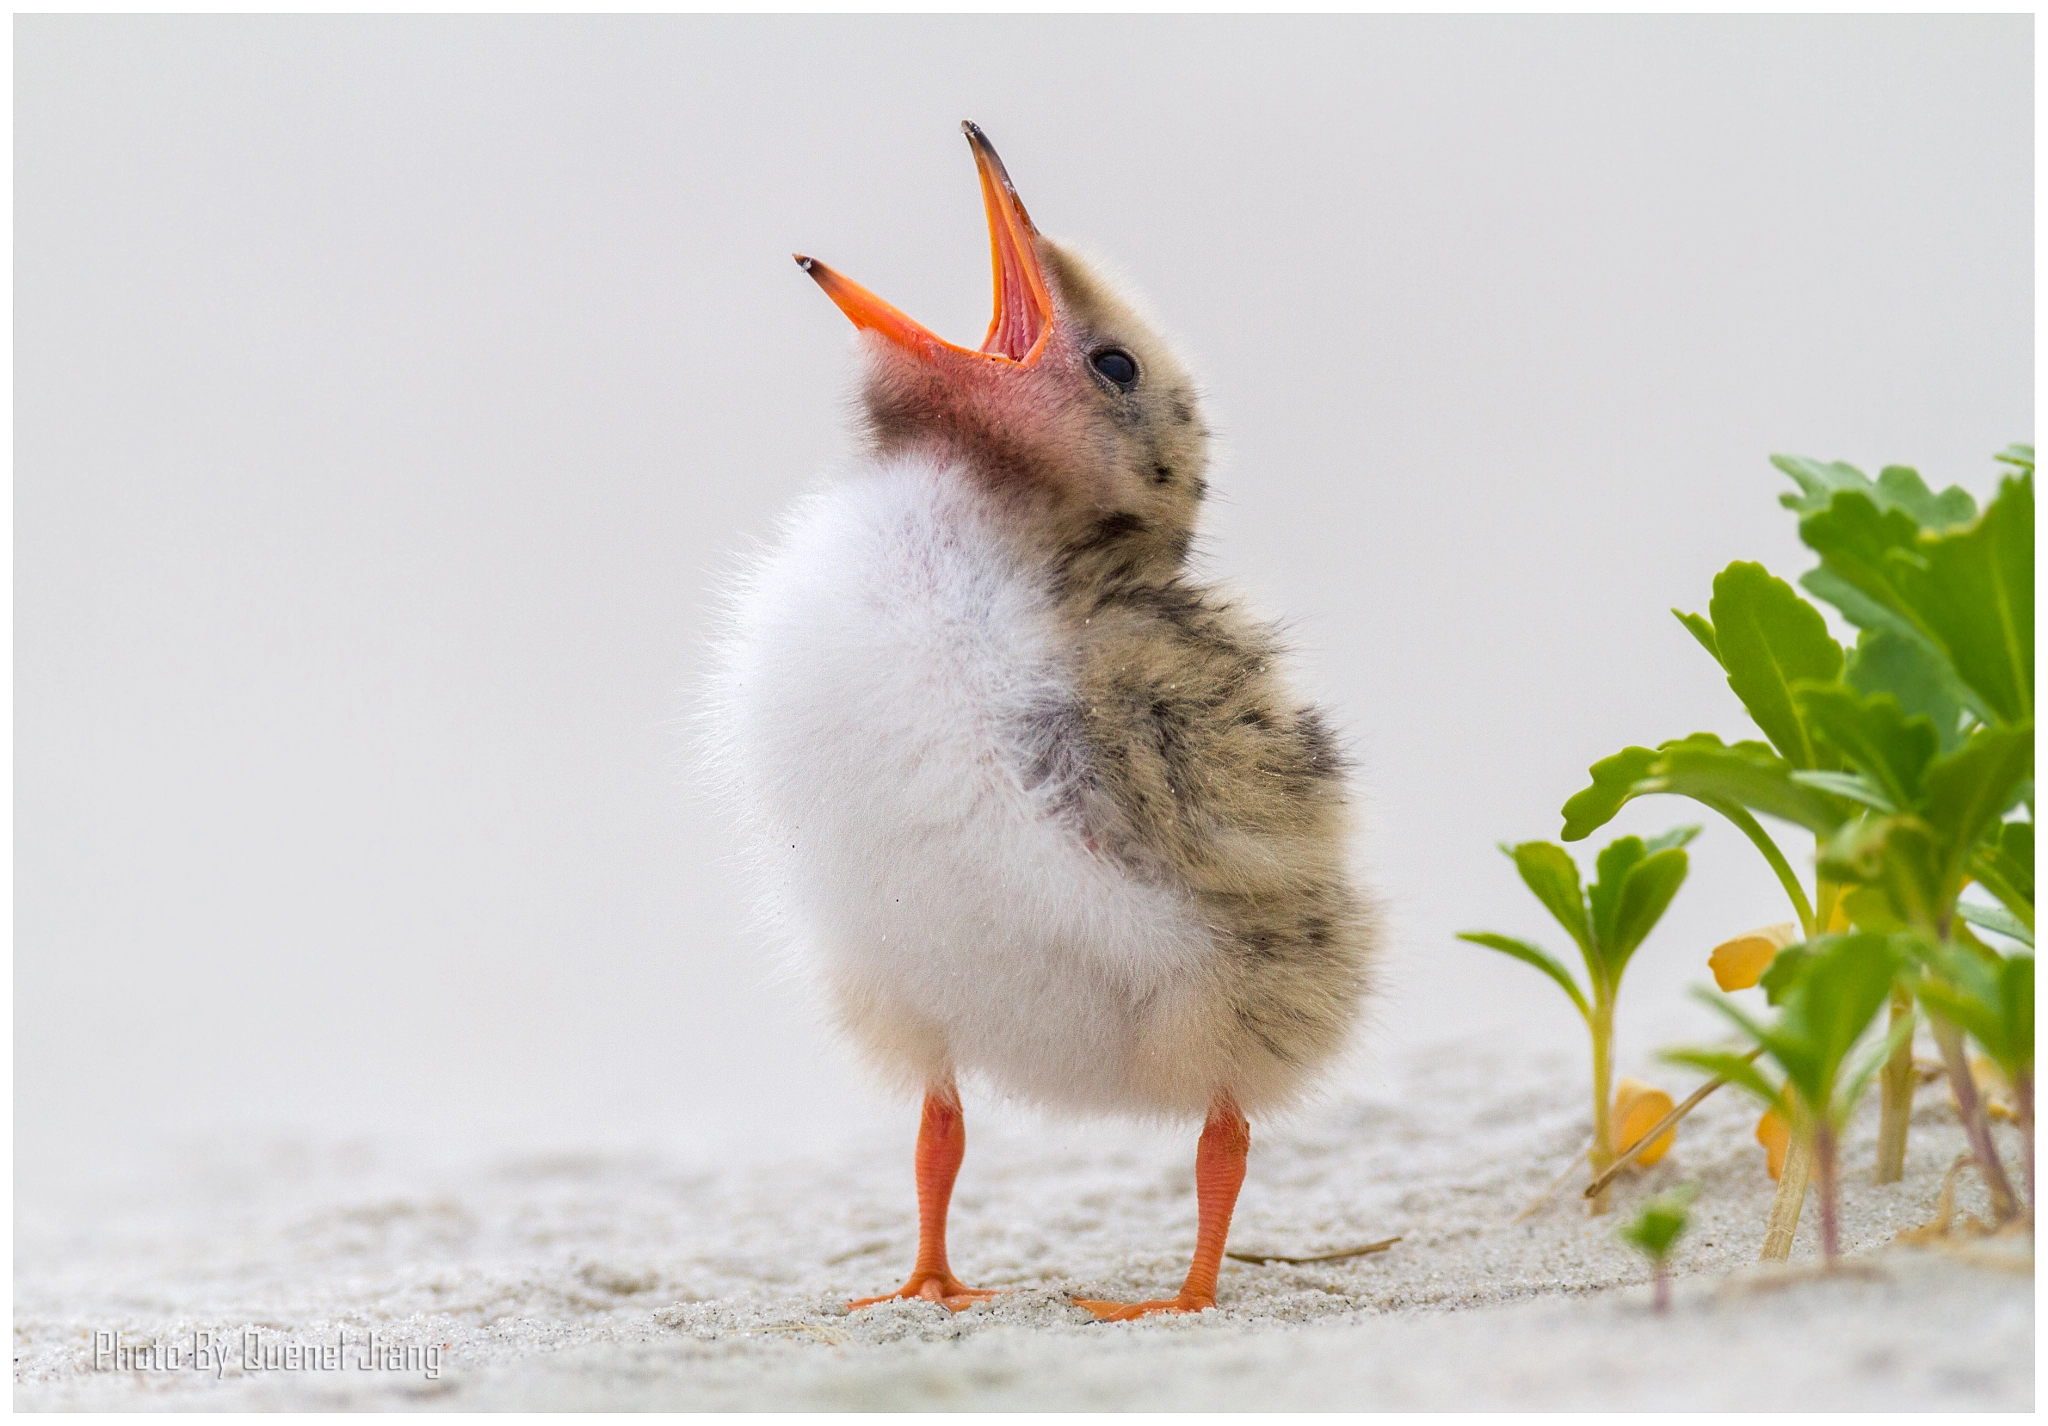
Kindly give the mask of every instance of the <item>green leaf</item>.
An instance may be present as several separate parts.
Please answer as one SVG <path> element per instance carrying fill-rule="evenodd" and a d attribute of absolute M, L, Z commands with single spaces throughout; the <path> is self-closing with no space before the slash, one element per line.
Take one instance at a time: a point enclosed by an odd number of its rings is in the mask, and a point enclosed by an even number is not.
<path fill-rule="evenodd" d="M 1839 590 L 1809 576 L 1807 586 L 1834 602 L 1859 626 L 1904 628 L 1942 652 L 1973 696 L 1973 703 L 2000 721 L 2015 722 L 2031 717 L 2033 690 L 2033 503 L 2031 475 L 2005 480 L 1993 502 L 1972 524 L 1924 534 L 1910 515 L 1898 509 L 1882 509 L 1859 490 L 1837 490 L 1827 508 L 1808 515 L 1799 526 L 1802 538 L 1821 555 L 1826 573 L 1863 595 L 1863 603 L 1842 601 Z"/>
<path fill-rule="evenodd" d="M 1968 521 L 1976 515 L 1976 504 L 1967 491 L 1952 485 L 1937 495 L 1931 492 L 1915 469 L 1902 466 L 1885 466 L 1874 483 L 1854 467 L 1841 462 L 1823 463 L 1801 457 L 1773 456 L 1771 461 L 1801 485 L 1800 494 L 1781 495 L 1780 504 L 1804 514 L 1827 508 L 1837 490 L 1856 490 L 1881 508 L 1902 510 L 1924 528 L 1940 528 Z"/>
<path fill-rule="evenodd" d="M 1667 1258 L 1673 1245 L 1688 1225 L 1690 1206 L 1698 1190 L 1697 1184 L 1687 1183 L 1678 1186 L 1645 1202 L 1637 1217 L 1617 1231 L 1620 1238 L 1640 1250 L 1654 1262 L 1661 1263 Z"/>
<path fill-rule="evenodd" d="M 1896 697 L 1883 693 L 1861 698 L 1845 684 L 1799 684 L 1795 693 L 1806 722 L 1852 766 L 1880 786 L 1895 810 L 1913 810 L 1920 802 L 1922 773 L 1938 749 L 1938 737 L 1930 719 L 1907 717 Z"/>
<path fill-rule="evenodd" d="M 1971 924 L 2017 941 L 2031 949 L 2034 945 L 2033 931 L 2017 916 L 2003 907 L 1959 900 L 1956 909 L 1957 915 Z"/>
<path fill-rule="evenodd" d="M 1881 470 L 1876 483 L 1880 501 L 1910 514 L 1924 530 L 1938 530 L 1965 523 L 1975 518 L 1978 512 L 1974 499 L 1959 486 L 1950 486 L 1937 495 L 1931 492 L 1916 470 L 1903 466 L 1887 466 Z"/>
<path fill-rule="evenodd" d="M 1668 849 L 1685 847 L 1697 837 L 1702 829 L 1698 824 L 1691 824 L 1675 827 L 1660 835 L 1645 840 L 1645 848 L 1648 853 L 1654 854 Z"/>
<path fill-rule="evenodd" d="M 2003 481 L 1997 496 L 1974 524 L 1918 542 L 1924 569 L 1902 570 L 1897 581 L 1923 623 L 1945 647 L 1961 680 L 1977 692 L 2002 721 L 2017 723 L 2032 717 L 2034 674 L 2033 493 L 2031 475 Z"/>
<path fill-rule="evenodd" d="M 1696 987 L 1693 992 L 1694 997 L 1718 1012 L 1735 1024 L 1739 1030 L 1754 1042 L 1767 1047 L 1776 1032 L 1750 1016 L 1727 997 Z"/>
<path fill-rule="evenodd" d="M 1909 929 L 1892 908 L 1890 900 L 1879 885 L 1859 885 L 1847 888 L 1843 893 L 1840 904 L 1856 928 L 1888 934 L 1905 931 Z"/>
<path fill-rule="evenodd" d="M 1728 1018 L 1776 1064 L 1805 1104 L 1837 1124 L 1847 1110 L 1838 1094 L 1845 1058 L 1889 998 L 1891 987 L 1906 961 L 1887 936 L 1863 932 L 1818 938 L 1806 945 L 1795 976 L 1780 985 L 1780 1014 L 1772 1025 L 1759 1024 L 1728 999 L 1701 992 L 1698 997 Z M 1712 1059 L 1695 1051 L 1683 1061 L 1715 1069 L 1771 1102 L 1777 1094 L 1761 1076 L 1754 1082 L 1738 1078 L 1727 1063 L 1735 1055 Z"/>
<path fill-rule="evenodd" d="M 1962 712 L 1971 700 L 1947 658 L 1925 640 L 1896 626 L 1863 630 L 1846 664 L 1844 678 L 1849 685 L 1862 695 L 1891 694 L 1907 716 L 1926 716 L 1936 729 L 1941 751 L 1950 751 L 1963 741 Z"/>
<path fill-rule="evenodd" d="M 2017 788 L 2031 776 L 2033 764 L 2033 729 L 2030 721 L 2014 727 L 1979 728 L 1962 748 L 1930 762 L 1923 777 L 1926 819 L 1943 843 L 1945 877 L 1958 891 L 1965 866 L 1977 842 L 1987 835 L 1999 836 L 1999 820 Z"/>
<path fill-rule="evenodd" d="M 1617 985 L 1628 960 L 1650 934 L 1684 882 L 1688 871 L 1688 855 L 1679 848 L 1666 848 L 1648 856 L 1628 870 L 1614 915 L 1610 938 L 1601 942 L 1603 959 L 1610 968 L 1610 978 Z"/>
<path fill-rule="evenodd" d="M 2001 1001 L 2006 1013 L 2008 1043 L 2014 1058 L 2007 1072 L 2016 1078 L 2019 1074 L 2030 1073 L 2034 1062 L 2035 972 L 2034 956 L 2027 955 L 2008 957 L 2001 968 Z"/>
<path fill-rule="evenodd" d="M 2031 931 L 2034 925 L 2035 910 L 2030 883 L 2025 895 L 2002 875 L 2004 866 L 1998 852 L 1988 842 L 1980 843 L 1972 855 L 1969 865 L 1969 875 L 1995 897 L 2005 909 Z"/>
<path fill-rule="evenodd" d="M 1849 824 L 1823 845 L 1818 861 L 1821 876 L 1840 882 L 1881 888 L 1893 919 L 1937 937 L 1952 895 L 1944 886 L 1944 852 L 1935 831 L 1925 822 L 1907 813 Z"/>
<path fill-rule="evenodd" d="M 1817 954 L 1787 995 L 1773 1042 L 1767 1049 L 1800 1091 L 1806 1102 L 1838 1123 L 1847 1109 L 1836 1097 L 1845 1058 L 1889 999 L 1891 986 L 1905 962 L 1887 936 L 1859 932 L 1837 938 Z"/>
<path fill-rule="evenodd" d="M 1568 853 L 1554 844 L 1532 840 L 1507 849 L 1526 885 L 1578 945 L 1590 966 L 1594 964 L 1595 945 L 1587 915 L 1578 869 Z"/>
<path fill-rule="evenodd" d="M 1846 806 L 1834 797 L 1791 781 L 1792 766 L 1761 743 L 1747 742 L 1725 745 L 1710 734 L 1696 734 L 1689 738 L 1663 745 L 1647 776 L 1631 789 L 1633 796 L 1668 791 L 1710 803 L 1726 801 L 1827 834 L 1839 827 L 1849 814 Z"/>
<path fill-rule="evenodd" d="M 1861 773 L 1849 772 L 1795 771 L 1790 779 L 1799 785 L 1851 801 L 1885 814 L 1890 814 L 1900 810 L 1882 787 Z"/>
<path fill-rule="evenodd" d="M 1803 976 L 1818 948 L 1831 938 L 1819 938 L 1815 941 L 1787 947 L 1780 951 L 1759 979 L 1759 986 L 1765 990 L 1766 1003 L 1774 1007 L 1780 1006 L 1791 990 Z"/>
<path fill-rule="evenodd" d="M 1747 1091 L 1767 1106 L 1786 1114 L 1788 1108 L 1781 1089 L 1773 1084 L 1743 1055 L 1722 1051 L 1681 1049 L 1663 1052 L 1657 1057 L 1664 1062 L 1695 1068 Z"/>
<path fill-rule="evenodd" d="M 1714 627 L 1708 619 L 1695 613 L 1686 613 L 1674 608 L 1670 611 L 1718 663 L 1722 662 Z"/>
<path fill-rule="evenodd" d="M 1925 1007 L 1969 1033 L 2007 1074 L 2015 1078 L 2033 1065 L 2033 955 L 2016 955 L 1987 963 L 1977 957 L 1952 951 L 1935 959 L 1942 975 L 1922 979 L 1916 990 Z"/>
<path fill-rule="evenodd" d="M 1994 457 L 1998 461 L 2014 466 L 2027 475 L 2031 475 L 2035 468 L 2035 452 L 2032 444 L 2014 444 Z"/>
<path fill-rule="evenodd" d="M 1898 588 L 1894 580 L 1917 562 L 1918 523 L 1902 511 L 1883 509 L 1867 495 L 1854 489 L 1837 491 L 1828 506 L 1805 517 L 1798 528 L 1803 541 L 1822 557 L 1824 568 L 1891 617 L 1875 622 L 1900 624 L 1940 647 L 1941 642 Z M 1844 606 L 1844 612 L 1862 627 L 1872 627 Z"/>
<path fill-rule="evenodd" d="M 1955 676 L 1946 652 L 1911 620 L 1886 608 L 1824 566 L 1801 575 L 1800 582 L 1810 593 L 1834 606 L 1865 635 L 1884 634 L 1918 651 L 1922 664 L 1944 671 L 1939 686 L 1951 690 L 1956 701 L 1980 722 L 1994 721 L 1994 715 L 1982 699 Z M 1926 713 L 1937 722 L 1938 731 L 1952 728 L 1938 717 L 1939 709 L 1907 696 L 1897 683 L 1878 684 L 1875 676 L 1868 687 L 1848 679 L 1863 692 L 1891 691 L 1909 711 Z M 1944 747 L 1960 742 L 1960 728 L 1944 733 Z"/>
<path fill-rule="evenodd" d="M 1615 973 L 1609 975 L 1610 985 L 1618 980 L 1618 972 L 1611 962 L 1611 950 L 1614 945 L 1615 915 L 1624 881 L 1629 871 L 1647 856 L 1645 844 L 1639 837 L 1625 836 L 1611 843 L 1599 853 L 1596 862 L 1596 879 L 1588 893 L 1595 947 L 1600 954 L 1602 965 Z"/>
<path fill-rule="evenodd" d="M 1660 755 L 1657 750 L 1631 745 L 1589 767 L 1591 784 L 1567 800 L 1560 812 L 1564 819 L 1562 839 L 1568 842 L 1581 840 L 1608 822 L 1632 796 L 1634 786 L 1645 777 Z"/>
<path fill-rule="evenodd" d="M 1591 1010 L 1582 992 L 1564 966 L 1549 954 L 1530 943 L 1491 933 L 1467 932 L 1457 934 L 1458 939 L 1491 948 L 1537 968 L 1562 987 L 1570 997 L 1581 1015 L 1590 1022 Z"/>
<path fill-rule="evenodd" d="M 1980 848 L 1978 855 L 2014 895 L 2023 899 L 2030 907 L 2035 899 L 2035 872 L 2034 829 L 2031 822 L 2011 821 L 2002 824 L 1995 842 Z"/>
<path fill-rule="evenodd" d="M 1759 564 L 1737 561 L 1715 576 L 1710 613 L 1720 657 L 1728 672 L 1728 683 L 1772 744 L 1796 768 L 1824 768 L 1832 765 L 1813 744 L 1792 694 L 1792 685 L 1804 679 L 1832 684 L 1840 675 L 1844 661 L 1841 648 L 1828 633 L 1823 616 L 1788 584 L 1772 576 Z"/>
<path fill-rule="evenodd" d="M 1894 612 L 1823 564 L 1799 576 L 1799 583 L 1819 599 L 1834 606 L 1852 624 L 1860 630 L 1889 630 L 1935 647 L 1912 621 Z"/>
<path fill-rule="evenodd" d="M 2035 838 L 2032 822 L 2008 822 L 2001 826 L 1997 846 L 2000 857 L 2011 867 L 2015 882 L 2030 901 L 2034 896 Z"/>
<path fill-rule="evenodd" d="M 1875 490 L 1873 484 L 1858 468 L 1842 462 L 1821 462 L 1805 457 L 1775 454 L 1770 457 L 1772 463 L 1794 479 L 1801 488 L 1798 494 L 1780 494 L 1780 504 L 1803 514 L 1827 508 L 1837 490 L 1851 489 L 1869 493 Z"/>

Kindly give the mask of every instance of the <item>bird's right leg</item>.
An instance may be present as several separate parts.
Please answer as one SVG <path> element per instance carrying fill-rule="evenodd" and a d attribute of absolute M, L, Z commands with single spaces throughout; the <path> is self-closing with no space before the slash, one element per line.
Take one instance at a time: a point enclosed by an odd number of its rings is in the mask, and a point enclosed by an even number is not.
<path fill-rule="evenodd" d="M 974 1302 L 995 1296 L 995 1292 L 968 1288 L 951 1273 L 946 1252 L 946 1225 L 951 1193 L 965 1152 L 964 1118 L 957 1090 L 949 1078 L 945 1084 L 927 1090 L 916 1148 L 916 1178 L 919 1213 L 918 1254 L 909 1279 L 899 1291 L 848 1303 L 851 1310 L 890 1300 L 918 1298 L 941 1303 L 953 1311 L 963 1310 Z"/>

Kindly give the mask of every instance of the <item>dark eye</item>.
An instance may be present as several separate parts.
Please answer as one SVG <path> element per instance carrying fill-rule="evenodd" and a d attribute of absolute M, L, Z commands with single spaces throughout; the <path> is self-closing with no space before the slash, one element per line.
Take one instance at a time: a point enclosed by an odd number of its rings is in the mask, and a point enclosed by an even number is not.
<path fill-rule="evenodd" d="M 1092 354 L 1091 364 L 1098 373 L 1123 391 L 1129 391 L 1136 385 L 1138 374 L 1137 366 L 1130 354 L 1119 348 L 1108 348 Z"/>

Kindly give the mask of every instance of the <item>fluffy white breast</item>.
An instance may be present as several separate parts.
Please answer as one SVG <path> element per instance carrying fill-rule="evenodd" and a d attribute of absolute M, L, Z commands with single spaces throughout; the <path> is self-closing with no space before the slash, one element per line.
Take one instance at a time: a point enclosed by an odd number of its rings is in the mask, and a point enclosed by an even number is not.
<path fill-rule="evenodd" d="M 1211 1084 L 1177 1052 L 1211 1012 L 1210 937 L 1182 893 L 1140 883 L 1093 851 L 1075 810 L 1087 756 L 1074 731 L 1072 682 L 1056 631 L 1045 571 L 1022 559 L 1005 534 L 1000 513 L 959 471 L 914 460 L 860 465 L 800 503 L 737 597 L 714 693 L 721 764 L 745 812 L 769 909 L 821 974 L 840 1019 L 872 1060 L 916 1087 L 957 1067 L 1025 1097 L 1084 1108 L 1200 1113 Z"/>

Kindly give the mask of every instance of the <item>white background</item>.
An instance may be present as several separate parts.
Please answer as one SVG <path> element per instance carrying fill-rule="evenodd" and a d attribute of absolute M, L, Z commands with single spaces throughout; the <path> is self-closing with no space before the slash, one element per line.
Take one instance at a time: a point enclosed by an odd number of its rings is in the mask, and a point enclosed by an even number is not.
<path fill-rule="evenodd" d="M 1369 802 L 1359 860 L 1395 909 L 1386 994 L 1352 1076 L 1370 1078 L 1397 1047 L 1476 1031 L 1568 1047 L 1580 1033 L 1561 996 L 1527 969 L 1450 939 L 1475 926 L 1560 942 L 1493 843 L 1549 835 L 1588 763 L 1627 742 L 1748 729 L 1735 700 L 1666 607 L 1705 609 L 1712 573 L 1734 557 L 1805 569 L 1769 451 L 1907 464 L 1985 492 L 1994 449 L 2032 436 L 2031 19 L 811 19 L 20 19 L 16 31 L 17 1155 L 24 1180 L 157 1135 L 408 1133 L 712 1150 L 747 1135 L 771 1144 L 897 1110 L 866 1086 L 749 933 L 719 825 L 688 776 L 686 721 L 720 571 L 844 445 L 851 329 L 787 256 L 813 252 L 958 341 L 987 324 L 987 244 L 961 117 L 988 128 L 1040 225 L 1124 272 L 1203 376 L 1223 446 L 1204 559 L 1290 623 L 1304 679 L 1354 741 Z M 1681 997 L 1715 939 L 1788 914 L 1763 866 L 1729 829 L 1709 826 L 1688 889 L 1634 966 L 1622 1009 L 1625 1064 L 1706 1023 Z M 1636 831 L 1698 818 L 1676 802 L 1631 811 Z"/>

